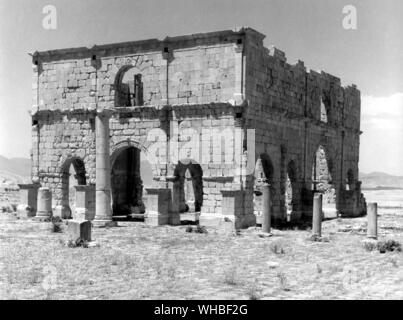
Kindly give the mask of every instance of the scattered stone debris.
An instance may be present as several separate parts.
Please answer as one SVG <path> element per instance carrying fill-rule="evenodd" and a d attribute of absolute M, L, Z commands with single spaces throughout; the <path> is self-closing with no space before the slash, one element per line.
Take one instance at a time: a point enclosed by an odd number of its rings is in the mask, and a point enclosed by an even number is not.
<path fill-rule="evenodd" d="M 351 233 L 366 233 L 367 231 L 366 225 L 365 227 L 364 225 L 358 226 L 346 225 L 344 226 L 339 228 L 338 231 L 338 232 Z"/>
<path fill-rule="evenodd" d="M 308 239 L 309 241 L 320 242 L 330 242 L 330 241 L 329 237 L 325 237 L 319 236 L 315 234 L 312 234 Z"/>
<path fill-rule="evenodd" d="M 364 248 L 368 251 L 372 251 L 379 250 L 380 253 L 385 253 L 388 251 L 392 252 L 396 251 L 397 252 L 401 252 L 402 248 L 401 244 L 397 241 L 392 239 L 388 240 L 383 240 L 365 239 L 362 243 Z"/>
<path fill-rule="evenodd" d="M 273 236 L 273 234 L 271 233 L 260 232 L 259 234 L 258 232 L 258 236 L 261 238 L 268 238 Z"/>
<path fill-rule="evenodd" d="M 63 222 L 63 221 L 60 217 L 56 216 L 51 218 L 51 232 L 56 233 L 60 233 L 64 230 L 62 228 Z"/>
<path fill-rule="evenodd" d="M 208 233 L 207 229 L 203 226 L 198 225 L 194 226 L 189 225 L 189 227 L 188 225 L 185 231 L 189 233 L 202 233 L 206 234 Z"/>

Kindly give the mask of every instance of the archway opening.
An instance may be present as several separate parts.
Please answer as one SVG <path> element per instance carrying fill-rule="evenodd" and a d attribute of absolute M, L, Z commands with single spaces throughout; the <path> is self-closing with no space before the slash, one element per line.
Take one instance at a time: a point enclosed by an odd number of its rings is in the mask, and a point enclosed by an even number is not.
<path fill-rule="evenodd" d="M 312 188 L 314 192 L 321 192 L 323 195 L 323 202 L 322 206 L 325 216 L 327 212 L 330 214 L 335 212 L 336 208 L 336 190 L 333 183 L 332 178 L 331 172 L 333 168 L 333 165 L 327 154 L 325 149 L 323 146 L 319 146 L 315 154 L 313 163 L 312 174 L 312 179 L 313 183 Z"/>
<path fill-rule="evenodd" d="M 293 213 L 297 210 L 299 198 L 296 184 L 297 182 L 297 178 L 296 167 L 295 163 L 292 159 L 287 165 L 285 185 L 285 209 L 287 221 L 291 221 L 291 217 Z"/>
<path fill-rule="evenodd" d="M 274 170 L 272 162 L 270 158 L 267 154 L 261 154 L 256 161 L 254 177 L 254 213 L 258 216 L 262 214 L 263 204 L 262 199 L 263 201 L 262 192 L 262 186 L 267 183 L 271 185 L 271 195 L 274 195 L 273 180 Z"/>
<path fill-rule="evenodd" d="M 112 158 L 111 169 L 112 206 L 113 216 L 128 216 L 138 214 L 143 214 L 145 211 L 145 207 L 143 199 L 143 189 L 144 187 L 142 177 L 143 175 L 147 177 L 146 186 L 151 183 L 152 172 L 151 167 L 139 149 L 135 147 L 131 146 L 119 151 L 117 155 Z"/>
<path fill-rule="evenodd" d="M 193 213 L 200 212 L 203 204 L 203 171 L 200 165 L 191 161 L 187 163 L 179 162 L 176 167 L 174 173 L 176 179 L 175 196 L 175 201 L 178 201 L 178 205 L 179 213 Z"/>
<path fill-rule="evenodd" d="M 119 107 L 141 106 L 144 104 L 144 100 L 143 91 L 144 93 L 142 75 L 136 68 L 129 66 L 122 68 L 118 74 L 117 79 L 115 84 L 116 90 L 116 106 Z"/>
<path fill-rule="evenodd" d="M 320 121 L 324 123 L 328 123 L 328 117 L 329 119 L 328 110 L 328 105 L 327 107 L 328 102 L 323 95 L 322 97 L 321 95 L 320 102 Z"/>
<path fill-rule="evenodd" d="M 73 158 L 68 160 L 67 160 L 63 166 L 62 173 L 62 218 L 69 218 L 74 217 L 75 207 L 75 186 L 80 185 L 86 185 L 86 175 L 85 164 L 81 159 L 77 158 Z"/>

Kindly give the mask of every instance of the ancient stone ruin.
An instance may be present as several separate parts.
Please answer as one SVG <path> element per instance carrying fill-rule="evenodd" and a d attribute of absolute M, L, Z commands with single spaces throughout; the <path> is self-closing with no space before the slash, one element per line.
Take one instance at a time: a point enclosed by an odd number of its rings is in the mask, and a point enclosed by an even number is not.
<path fill-rule="evenodd" d="M 264 35 L 250 28 L 224 31 L 95 46 L 33 53 L 32 169 L 32 188 L 47 187 L 52 195 L 53 215 L 93 220 L 102 224 L 122 216 L 138 217 L 142 215 L 156 224 L 177 224 L 184 220 L 198 220 L 203 224 L 219 222 L 228 217 L 240 228 L 251 226 L 259 222 L 262 206 L 261 186 L 264 182 L 270 184 L 272 218 L 274 222 L 295 221 L 312 217 L 313 192 L 323 192 L 323 211 L 348 216 L 358 216 L 367 210 L 358 179 L 360 124 L 360 94 L 355 85 L 342 87 L 339 78 L 323 72 L 308 71 L 301 60 L 293 64 L 287 62 L 284 52 L 274 48 L 269 49 L 263 46 Z M 25 203 L 37 208 L 35 204 L 25 199 Z"/>

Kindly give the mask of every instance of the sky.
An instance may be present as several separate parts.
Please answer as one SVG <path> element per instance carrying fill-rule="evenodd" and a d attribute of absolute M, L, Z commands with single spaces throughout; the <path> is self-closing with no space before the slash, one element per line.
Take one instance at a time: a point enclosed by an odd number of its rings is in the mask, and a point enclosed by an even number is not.
<path fill-rule="evenodd" d="M 69 0 L 0 0 L 0 155 L 8 157 L 29 157 L 31 127 L 29 113 L 32 102 L 31 80 L 32 76 L 31 58 L 28 53 L 44 50 L 128 41 L 212 31 L 231 29 L 242 26 L 249 26 L 266 35 L 265 46 L 274 45 L 285 52 L 289 62 L 303 60 L 307 69 L 322 70 L 340 77 L 344 86 L 353 83 L 361 90 L 361 123 L 360 172 L 380 171 L 403 176 L 403 38 L 400 33 L 403 28 L 403 0 L 239 0 Z M 353 4 L 357 13 L 357 28 L 353 30 L 343 28 L 343 7 Z M 42 21 L 46 15 L 42 11 L 45 5 L 54 5 L 57 15 L 57 25 L 55 30 L 43 29 Z"/>

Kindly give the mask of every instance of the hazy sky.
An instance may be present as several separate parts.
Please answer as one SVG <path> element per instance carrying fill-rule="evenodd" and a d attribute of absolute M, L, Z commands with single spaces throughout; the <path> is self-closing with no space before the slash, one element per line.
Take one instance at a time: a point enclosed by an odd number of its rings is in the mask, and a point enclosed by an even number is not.
<path fill-rule="evenodd" d="M 11 0 L 0 0 L 0 154 L 9 157 L 28 157 L 31 145 L 30 132 L 30 119 L 27 111 L 31 106 L 31 89 L 32 67 L 28 52 L 43 50 L 155 38 L 226 29 L 232 29 L 237 26 L 250 26 L 267 35 L 264 43 L 268 46 L 274 45 L 285 52 L 289 61 L 303 60 L 307 68 L 326 71 L 340 77 L 344 85 L 356 83 L 362 94 L 362 125 L 360 170 L 365 172 L 380 171 L 403 175 L 403 39 L 403 0 L 252 0 L 248 1 L 242 0 L 166 0 L 49 0 L 45 1 Z M 343 7 L 351 4 L 357 8 L 358 23 L 357 30 L 345 30 L 342 25 Z M 42 27 L 43 7 L 49 4 L 57 8 L 57 30 L 46 30 Z"/>

